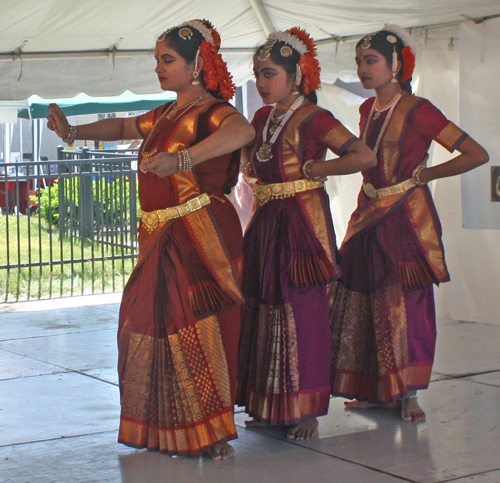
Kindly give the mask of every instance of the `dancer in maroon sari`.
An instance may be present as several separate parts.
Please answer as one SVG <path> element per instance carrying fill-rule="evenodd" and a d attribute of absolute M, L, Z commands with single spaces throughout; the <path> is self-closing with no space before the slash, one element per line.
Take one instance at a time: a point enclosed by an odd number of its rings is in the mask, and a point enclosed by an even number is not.
<path fill-rule="evenodd" d="M 410 83 L 415 59 L 411 38 L 405 30 L 395 26 L 386 26 L 384 30 L 367 36 L 358 43 L 356 50 L 359 77 L 365 88 L 375 90 L 378 97 L 369 99 L 361 106 L 360 130 L 362 137 L 377 155 L 378 167 L 363 171 L 363 187 L 359 195 L 357 208 L 352 216 L 340 251 L 342 276 L 332 287 L 332 327 L 333 335 L 332 358 L 332 394 L 357 400 L 346 405 L 351 408 L 365 408 L 374 405 L 390 405 L 401 400 L 403 420 L 408 421 L 425 419 L 425 414 L 417 403 L 416 390 L 427 388 L 433 364 L 436 334 L 433 286 L 449 280 L 441 238 L 441 227 L 427 183 L 432 180 L 465 172 L 488 161 L 487 153 L 427 100 L 411 95 Z M 439 166 L 425 168 L 426 154 L 433 139 L 452 152 L 457 148 L 462 154 Z"/>
<path fill-rule="evenodd" d="M 194 455 L 207 452 L 216 460 L 229 458 L 235 450 L 226 442 L 237 437 L 233 417 L 240 310 L 242 296 L 239 286 L 242 264 L 242 234 L 237 214 L 224 194 L 236 182 L 239 166 L 238 149 L 253 137 L 253 129 L 227 100 L 234 94 L 234 85 L 218 52 L 220 37 L 209 22 L 194 20 L 168 30 L 158 40 L 156 48 L 157 72 L 162 88 L 178 92 L 177 100 L 136 118 L 106 120 L 76 128 L 70 127 L 58 106 L 51 106 L 50 126 L 61 137 L 96 139 L 144 138 L 139 154 L 139 194 L 141 205 L 141 225 L 139 229 L 139 260 L 124 291 L 119 320 L 119 377 L 122 408 L 119 441 L 129 446 L 179 455 Z"/>
<path fill-rule="evenodd" d="M 288 437 L 292 439 L 307 439 L 317 434 L 317 417 L 327 413 L 329 404 L 330 344 L 327 285 L 338 277 L 336 243 L 327 194 L 320 179 L 332 174 L 352 173 L 374 165 L 374 154 L 346 129 L 329 112 L 315 105 L 315 90 L 319 85 L 319 68 L 312 39 L 300 28 L 271 34 L 266 44 L 258 49 L 254 61 L 257 88 L 266 104 L 275 104 L 275 108 L 265 107 L 257 112 L 252 123 L 256 130 L 252 158 L 244 168 L 245 173 L 253 176 L 254 193 L 259 206 L 245 234 L 243 293 L 245 297 L 240 344 L 237 402 L 254 418 L 254 423 L 270 425 L 292 425 Z M 328 148 L 342 157 L 324 162 L 305 162 L 311 159 L 324 160 Z"/>

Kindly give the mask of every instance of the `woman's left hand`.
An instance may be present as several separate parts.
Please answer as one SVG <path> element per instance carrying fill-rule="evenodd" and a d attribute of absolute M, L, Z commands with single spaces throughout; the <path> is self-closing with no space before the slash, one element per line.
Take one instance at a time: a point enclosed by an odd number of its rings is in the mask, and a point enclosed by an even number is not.
<path fill-rule="evenodd" d="M 151 172 L 158 176 L 158 177 L 163 178 L 174 174 L 178 172 L 178 157 L 177 153 L 171 153 L 163 152 L 146 159 L 143 159 L 141 163 L 140 168 L 143 172 Z"/>

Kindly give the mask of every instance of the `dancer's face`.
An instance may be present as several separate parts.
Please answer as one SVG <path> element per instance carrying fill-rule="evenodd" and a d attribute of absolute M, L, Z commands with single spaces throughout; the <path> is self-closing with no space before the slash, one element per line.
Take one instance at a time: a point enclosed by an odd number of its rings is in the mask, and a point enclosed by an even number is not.
<path fill-rule="evenodd" d="M 392 80 L 392 71 L 388 64 L 387 60 L 379 51 L 372 49 L 363 49 L 359 46 L 356 50 L 356 60 L 358 76 L 365 89 L 376 89 L 383 86 Z"/>
<path fill-rule="evenodd" d="M 262 99 L 265 104 L 273 104 L 278 103 L 286 106 L 291 103 L 288 101 L 295 99 L 296 95 L 291 94 L 294 89 L 294 85 L 293 80 L 289 78 L 284 68 L 276 64 L 269 58 L 263 62 L 254 57 L 254 73 L 256 81 L 256 85 L 259 93 Z"/>
<path fill-rule="evenodd" d="M 157 64 L 155 71 L 157 74 L 162 89 L 176 92 L 180 92 L 189 87 L 193 79 L 192 74 L 194 70 L 194 62 L 189 64 L 185 60 L 184 58 L 168 45 L 165 40 L 156 44 L 155 57 Z"/>

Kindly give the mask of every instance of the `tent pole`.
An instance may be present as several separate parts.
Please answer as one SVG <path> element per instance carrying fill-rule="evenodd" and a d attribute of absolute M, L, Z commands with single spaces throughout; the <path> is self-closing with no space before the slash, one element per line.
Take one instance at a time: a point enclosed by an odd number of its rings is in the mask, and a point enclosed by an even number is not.
<path fill-rule="evenodd" d="M 273 31 L 275 30 L 273 25 L 265 8 L 261 0 L 250 0 L 250 3 L 260 23 L 266 37 Z"/>

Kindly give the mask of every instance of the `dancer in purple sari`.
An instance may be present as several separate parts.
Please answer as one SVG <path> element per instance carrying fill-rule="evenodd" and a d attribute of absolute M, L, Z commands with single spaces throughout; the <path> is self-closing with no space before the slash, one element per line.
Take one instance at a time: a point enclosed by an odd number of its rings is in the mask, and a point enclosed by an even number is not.
<path fill-rule="evenodd" d="M 331 113 L 317 106 L 315 91 L 319 86 L 319 68 L 312 39 L 301 28 L 272 33 L 265 44 L 258 49 L 254 59 L 254 69 L 257 87 L 264 102 L 276 106 L 262 108 L 256 114 L 252 123 L 256 131 L 251 161 L 246 164 L 244 171 L 253 177 L 254 194 L 259 206 L 245 234 L 243 290 L 246 302 L 243 308 L 239 360 L 237 404 L 244 405 L 255 423 L 266 425 L 290 425 L 289 439 L 307 439 L 316 435 L 318 423 L 316 417 L 327 413 L 329 404 L 330 342 L 327 285 L 338 278 L 337 253 L 328 197 L 322 183 L 327 175 L 351 173 L 373 166 L 375 162 L 373 153 L 334 118 Z M 328 147 L 341 157 L 335 160 L 318 162 L 308 160 L 324 160 Z"/>
<path fill-rule="evenodd" d="M 332 394 L 357 400 L 345 404 L 350 408 L 366 408 L 374 405 L 393 406 L 399 401 L 404 421 L 420 421 L 426 418 L 417 401 L 416 390 L 428 388 L 434 356 L 436 332 L 433 286 L 449 280 L 441 239 L 441 227 L 427 183 L 432 180 L 465 172 L 487 162 L 488 158 L 486 151 L 426 100 L 412 95 L 410 83 L 414 66 L 415 54 L 410 34 L 398 26 L 387 26 L 382 31 L 366 36 L 358 44 L 355 51 L 359 77 L 365 88 L 375 90 L 376 98 L 368 99 L 361 107 L 360 130 L 362 137 L 377 155 L 378 167 L 363 171 L 363 187 L 359 195 L 357 208 L 352 216 L 340 251 L 342 276 L 332 287 L 332 327 L 333 335 L 332 358 Z M 447 162 L 430 168 L 425 167 L 426 154 L 433 139 L 452 152 L 456 149 L 462 154 Z"/>

